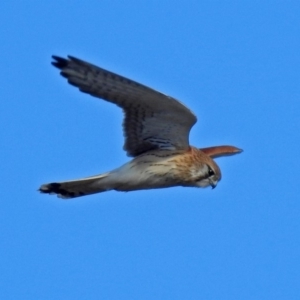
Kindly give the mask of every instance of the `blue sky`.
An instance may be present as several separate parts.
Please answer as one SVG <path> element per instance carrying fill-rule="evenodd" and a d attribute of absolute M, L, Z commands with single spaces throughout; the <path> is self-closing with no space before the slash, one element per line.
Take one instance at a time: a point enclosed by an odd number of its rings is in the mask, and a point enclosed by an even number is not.
<path fill-rule="evenodd" d="M 1 152 L 0 269 L 0 299 L 300 299 L 300 190 L 298 181 L 300 128 L 300 75 L 300 6 L 299 1 L 77 1 L 12 1 L 1 3 L 0 17 L 1 55 L 0 124 Z M 54 196 L 42 195 L 35 190 L 43 183 L 83 177 L 110 170 L 129 160 L 123 151 L 122 114 L 117 107 L 79 92 L 68 84 L 50 64 L 52 54 L 63 56 L 73 55 L 135 80 L 181 100 L 198 116 L 198 122 L 192 130 L 190 138 L 191 144 L 200 147 L 224 144 L 231 144 L 244 149 L 243 154 L 217 160 L 224 176 L 216 189 L 175 188 L 127 193 L 110 192 L 64 201 Z"/>

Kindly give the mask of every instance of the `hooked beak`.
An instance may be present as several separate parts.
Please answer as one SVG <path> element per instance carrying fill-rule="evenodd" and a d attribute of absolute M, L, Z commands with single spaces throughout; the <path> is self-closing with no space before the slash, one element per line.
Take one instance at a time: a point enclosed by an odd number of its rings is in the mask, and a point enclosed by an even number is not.
<path fill-rule="evenodd" d="M 217 182 L 215 182 L 211 179 L 209 179 L 209 182 L 213 190 L 217 185 Z"/>

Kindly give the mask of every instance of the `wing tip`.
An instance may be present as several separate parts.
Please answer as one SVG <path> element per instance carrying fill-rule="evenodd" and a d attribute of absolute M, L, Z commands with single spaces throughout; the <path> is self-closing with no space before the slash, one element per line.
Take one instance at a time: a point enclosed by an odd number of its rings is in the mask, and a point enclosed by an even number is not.
<path fill-rule="evenodd" d="M 57 68 L 61 70 L 67 66 L 68 64 L 68 60 L 64 58 L 54 55 L 52 55 L 52 58 L 55 60 L 51 62 L 52 65 Z"/>
<path fill-rule="evenodd" d="M 235 147 L 236 146 L 231 146 L 225 145 L 227 146 L 220 146 L 204 148 L 200 149 L 201 151 L 205 153 L 209 156 L 213 158 L 215 158 L 225 156 L 229 156 L 242 153 L 245 150 Z"/>
<path fill-rule="evenodd" d="M 74 64 L 78 66 L 81 65 L 89 65 L 89 64 L 73 56 L 69 55 L 65 58 L 56 55 L 52 55 L 52 59 L 55 60 L 51 62 L 52 65 L 62 71 L 60 73 L 63 77 L 67 78 L 70 76 L 67 74 L 69 66 L 72 70 L 72 65 L 73 65 L 74 68 Z M 73 64 L 71 65 L 69 64 Z"/>

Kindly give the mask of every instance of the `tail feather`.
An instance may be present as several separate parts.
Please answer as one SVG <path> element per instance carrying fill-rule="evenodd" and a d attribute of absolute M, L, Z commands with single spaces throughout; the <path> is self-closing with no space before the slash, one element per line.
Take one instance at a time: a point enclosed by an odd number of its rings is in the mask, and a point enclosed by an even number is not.
<path fill-rule="evenodd" d="M 81 179 L 63 182 L 55 182 L 42 185 L 38 190 L 42 193 L 53 194 L 57 194 L 58 197 L 66 199 L 78 197 L 87 195 L 106 191 L 110 189 L 103 179 L 108 178 L 109 172 L 104 174 L 98 175 Z"/>

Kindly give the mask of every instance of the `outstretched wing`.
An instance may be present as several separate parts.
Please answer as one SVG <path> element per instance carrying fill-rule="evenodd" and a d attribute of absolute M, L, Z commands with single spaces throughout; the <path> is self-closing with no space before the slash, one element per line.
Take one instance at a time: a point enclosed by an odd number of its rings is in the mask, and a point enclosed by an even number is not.
<path fill-rule="evenodd" d="M 150 150 L 159 149 L 187 149 L 189 146 L 189 133 L 191 128 L 197 121 L 196 117 L 190 110 L 177 100 L 133 81 L 88 63 L 71 56 L 66 59 L 56 56 L 52 56 L 55 61 L 51 63 L 61 70 L 61 75 L 67 78 L 69 83 L 79 88 L 80 91 L 87 93 L 93 96 L 98 97 L 115 104 L 122 108 L 125 114 L 123 126 L 125 140 L 124 149 L 129 156 L 136 156 Z"/>

